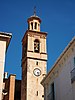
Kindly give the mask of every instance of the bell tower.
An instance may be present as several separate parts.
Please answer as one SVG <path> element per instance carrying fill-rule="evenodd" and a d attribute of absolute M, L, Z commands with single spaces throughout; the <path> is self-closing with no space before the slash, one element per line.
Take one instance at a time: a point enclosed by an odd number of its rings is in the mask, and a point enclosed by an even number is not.
<path fill-rule="evenodd" d="M 44 89 L 42 85 L 40 83 L 46 74 L 47 58 L 46 43 L 46 39 L 47 33 L 45 32 L 41 32 L 40 29 L 41 20 L 37 15 L 36 17 L 36 13 L 34 11 L 34 15 L 28 18 L 27 23 L 28 21 L 28 30 L 26 31 L 22 40 L 22 75 L 21 90 L 21 100 L 44 100 Z"/>

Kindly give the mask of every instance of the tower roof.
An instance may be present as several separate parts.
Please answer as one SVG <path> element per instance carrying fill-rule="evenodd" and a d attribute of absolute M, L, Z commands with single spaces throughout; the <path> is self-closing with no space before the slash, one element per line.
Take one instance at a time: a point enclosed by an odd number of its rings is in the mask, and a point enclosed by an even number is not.
<path fill-rule="evenodd" d="M 34 15 L 30 16 L 27 21 L 29 24 L 29 21 L 36 20 L 38 20 L 41 24 L 41 20 L 38 16 L 37 17 L 35 13 Z"/>
<path fill-rule="evenodd" d="M 36 5 L 34 8 L 34 13 L 30 18 L 29 17 L 27 21 L 29 24 L 29 21 L 38 20 L 41 24 L 41 20 L 36 14 Z"/>

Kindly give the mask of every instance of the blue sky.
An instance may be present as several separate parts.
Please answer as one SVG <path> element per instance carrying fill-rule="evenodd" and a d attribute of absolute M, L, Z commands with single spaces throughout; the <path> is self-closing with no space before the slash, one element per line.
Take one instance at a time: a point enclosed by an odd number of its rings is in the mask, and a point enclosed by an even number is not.
<path fill-rule="evenodd" d="M 41 31 L 49 33 L 48 34 L 47 38 L 47 42 L 48 60 L 48 64 L 47 66 L 48 72 L 52 66 L 61 53 L 73 37 L 75 34 L 75 0 L 0 0 L 0 31 L 7 32 L 11 32 L 12 34 L 12 38 L 6 55 L 5 70 L 6 71 L 10 74 L 16 74 L 16 78 L 19 79 L 21 79 L 21 65 L 22 45 L 21 41 L 24 34 L 27 29 L 28 25 L 27 22 L 27 18 L 34 14 L 33 13 L 34 6 L 36 6 L 36 14 L 40 17 L 42 21 L 41 26 Z"/>

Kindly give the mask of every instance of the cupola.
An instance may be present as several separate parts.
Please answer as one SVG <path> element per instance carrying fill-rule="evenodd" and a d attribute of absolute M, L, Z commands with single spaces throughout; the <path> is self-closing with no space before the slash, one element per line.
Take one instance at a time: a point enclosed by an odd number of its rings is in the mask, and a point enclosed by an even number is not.
<path fill-rule="evenodd" d="M 28 21 L 28 30 L 36 31 L 40 31 L 40 26 L 41 20 L 37 15 L 36 17 L 36 12 L 34 10 L 34 15 L 28 18 L 27 23 Z"/>

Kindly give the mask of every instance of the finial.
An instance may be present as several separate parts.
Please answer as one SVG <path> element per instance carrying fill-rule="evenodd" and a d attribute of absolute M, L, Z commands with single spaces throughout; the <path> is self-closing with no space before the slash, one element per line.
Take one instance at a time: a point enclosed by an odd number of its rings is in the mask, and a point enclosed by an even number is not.
<path fill-rule="evenodd" d="M 34 6 L 34 16 L 36 16 L 36 6 Z"/>

